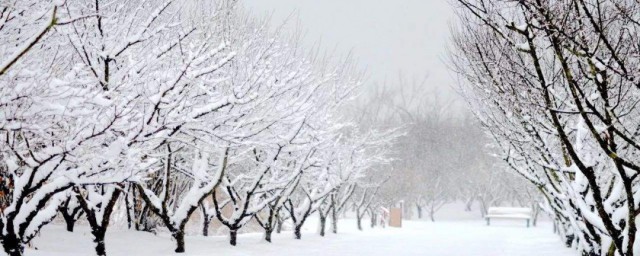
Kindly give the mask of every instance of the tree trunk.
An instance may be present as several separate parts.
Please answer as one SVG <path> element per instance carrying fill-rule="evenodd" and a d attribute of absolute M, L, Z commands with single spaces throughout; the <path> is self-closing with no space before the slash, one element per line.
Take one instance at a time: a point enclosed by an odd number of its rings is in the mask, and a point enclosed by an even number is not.
<path fill-rule="evenodd" d="M 472 207 L 474 199 L 473 198 L 469 198 L 471 199 L 468 199 L 465 205 L 465 211 L 469 212 L 472 211 Z"/>
<path fill-rule="evenodd" d="M 185 251 L 185 246 L 184 235 L 185 235 L 183 230 L 179 230 L 181 231 L 177 231 L 173 232 L 173 236 L 176 241 L 176 247 L 175 252 L 178 253 L 184 253 Z"/>
<path fill-rule="evenodd" d="M 321 214 L 320 216 L 319 223 L 319 235 L 323 237 L 325 236 L 325 232 L 326 222 L 327 216 L 325 216 Z"/>
<path fill-rule="evenodd" d="M 278 218 L 277 222 L 276 233 L 280 234 L 282 230 L 283 220 L 279 218 Z"/>
<path fill-rule="evenodd" d="M 416 205 L 418 217 L 418 219 L 422 219 L 423 218 L 422 207 L 420 205 Z"/>
<path fill-rule="evenodd" d="M 335 208 L 335 206 L 332 210 L 331 218 L 332 220 L 332 232 L 335 234 L 337 234 L 337 229 L 338 231 L 337 225 L 338 219 L 337 212 Z"/>
<path fill-rule="evenodd" d="M 537 226 L 537 222 L 540 211 L 539 207 L 537 205 L 533 207 L 533 219 L 532 224 L 535 228 Z"/>
<path fill-rule="evenodd" d="M 370 224 L 371 228 L 374 228 L 376 225 L 377 220 L 376 218 L 376 214 L 373 212 L 370 213 L 371 217 L 370 215 L 371 219 L 371 223 Z"/>
<path fill-rule="evenodd" d="M 301 238 L 301 229 L 302 225 L 295 225 L 294 234 L 294 238 L 298 240 L 302 239 Z"/>
<path fill-rule="evenodd" d="M 266 241 L 270 243 L 272 242 L 272 234 L 274 229 L 272 227 L 268 227 L 270 228 L 265 229 L 265 241 Z"/>
<path fill-rule="evenodd" d="M 607 253 L 606 256 L 615 256 L 616 252 L 615 242 L 614 244 L 612 241 L 610 245 Z"/>
<path fill-rule="evenodd" d="M 105 237 L 110 222 L 110 218 L 116 203 L 121 193 L 120 190 L 115 189 L 111 194 L 108 202 L 106 205 L 100 206 L 102 213 L 102 218 L 98 218 L 97 215 L 98 210 L 91 207 L 80 193 L 79 190 L 76 190 L 78 199 L 82 208 L 86 215 L 91 228 L 91 232 L 94 237 L 96 255 L 101 256 L 106 256 L 106 252 Z M 108 193 L 106 195 L 103 187 L 102 194 L 107 197 Z"/>
<path fill-rule="evenodd" d="M 138 209 L 138 205 L 139 203 L 137 199 L 136 191 L 136 187 L 132 185 L 132 191 L 131 195 L 132 199 L 132 219 L 135 230 L 139 231 L 141 230 L 140 226 L 140 222 L 138 218 L 138 216 L 142 214 L 141 213 L 140 209 Z"/>
<path fill-rule="evenodd" d="M 569 248 L 571 248 L 575 237 L 573 234 L 569 234 L 571 235 L 565 235 L 565 246 Z"/>
<path fill-rule="evenodd" d="M 150 214 L 149 213 L 150 209 L 148 205 L 144 205 L 140 212 L 139 213 L 138 219 L 136 222 L 136 230 L 149 232 L 153 229 L 152 228 L 148 222 Z"/>
<path fill-rule="evenodd" d="M 69 198 L 59 209 L 60 214 L 61 214 L 66 225 L 66 230 L 73 233 L 75 224 L 80 217 L 83 213 L 83 208 L 82 210 L 81 206 L 77 206 L 71 209 L 69 207 L 70 201 L 73 199 Z M 69 213 L 69 210 L 71 210 L 71 213 Z"/>
<path fill-rule="evenodd" d="M 66 230 L 69 232 L 73 232 L 76 221 L 73 217 L 73 216 L 68 215 L 63 213 L 62 215 L 66 225 Z"/>
<path fill-rule="evenodd" d="M 96 244 L 95 249 L 96 255 L 101 256 L 106 256 L 106 252 L 105 239 L 106 230 L 101 228 L 93 228 L 95 229 L 91 232 L 94 236 L 94 241 Z"/>
<path fill-rule="evenodd" d="M 434 217 L 435 213 L 435 209 L 431 208 L 430 213 L 429 211 L 430 219 L 432 222 L 435 222 L 435 218 Z"/>
<path fill-rule="evenodd" d="M 358 209 L 356 210 L 357 226 L 358 230 L 360 231 L 364 230 L 362 228 L 362 221 L 361 221 L 363 216 L 360 214 L 360 210 Z"/>
<path fill-rule="evenodd" d="M 125 195 L 124 201 L 125 201 L 126 214 L 127 218 L 127 223 L 128 229 L 131 229 L 132 227 L 132 221 L 133 223 L 131 209 L 132 208 L 130 204 L 129 199 L 131 192 L 131 191 L 134 186 L 129 186 L 129 190 L 128 188 L 129 193 Z"/>
<path fill-rule="evenodd" d="M 207 235 L 208 237 L 208 233 L 211 220 L 208 216 L 205 215 L 203 219 L 202 235 L 206 237 Z"/>
<path fill-rule="evenodd" d="M 237 231 L 239 231 L 235 228 L 231 228 L 229 231 L 230 243 L 230 245 L 235 246 L 236 246 L 237 242 Z"/>
<path fill-rule="evenodd" d="M 6 253 L 10 256 L 22 256 L 24 252 L 24 245 L 20 242 L 18 238 L 12 235 L 8 235 L 10 236 L 5 236 L 2 240 L 2 244 Z"/>

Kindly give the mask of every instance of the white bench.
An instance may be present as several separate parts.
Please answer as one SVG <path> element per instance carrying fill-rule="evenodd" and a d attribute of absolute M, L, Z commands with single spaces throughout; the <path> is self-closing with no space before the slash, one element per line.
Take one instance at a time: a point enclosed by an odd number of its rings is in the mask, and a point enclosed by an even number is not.
<path fill-rule="evenodd" d="M 490 219 L 494 218 L 509 219 L 525 219 L 527 223 L 527 227 L 530 227 L 530 222 L 532 218 L 532 208 L 504 207 L 490 207 L 485 218 L 487 222 L 487 225 L 490 225 Z"/>

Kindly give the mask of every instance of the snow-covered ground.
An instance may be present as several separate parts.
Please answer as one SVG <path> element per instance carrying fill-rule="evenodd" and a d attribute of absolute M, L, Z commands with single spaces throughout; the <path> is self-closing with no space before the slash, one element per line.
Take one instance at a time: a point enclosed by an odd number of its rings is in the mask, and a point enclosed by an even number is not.
<path fill-rule="evenodd" d="M 375 255 L 476 255 L 480 256 L 519 255 L 571 256 L 578 254 L 575 250 L 564 247 L 558 237 L 554 235 L 549 222 L 543 221 L 536 227 L 526 228 L 524 221 L 495 221 L 488 227 L 482 220 L 458 218 L 452 220 L 443 215 L 442 220 L 434 223 L 426 221 L 404 221 L 404 228 L 368 229 L 361 232 L 356 229 L 355 220 L 349 219 L 341 220 L 339 235 L 330 234 L 323 238 L 315 233 L 316 225 L 315 220 L 310 220 L 301 240 L 294 240 L 290 232 L 275 235 L 273 245 L 263 242 L 260 234 L 240 234 L 237 247 L 229 246 L 225 236 L 209 237 L 187 237 L 187 255 Z M 74 233 L 68 233 L 58 224 L 46 228 L 42 237 L 38 238 L 33 244 L 39 250 L 30 250 L 26 255 L 45 256 L 91 255 L 93 246 L 88 229 L 81 227 Z M 110 232 L 107 236 L 108 255 L 173 255 L 173 241 L 167 236 L 120 230 Z"/>

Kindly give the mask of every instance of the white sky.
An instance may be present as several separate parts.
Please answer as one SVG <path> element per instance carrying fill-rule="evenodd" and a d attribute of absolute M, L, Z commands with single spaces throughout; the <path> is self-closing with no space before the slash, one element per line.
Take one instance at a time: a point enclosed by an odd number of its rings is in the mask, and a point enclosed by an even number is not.
<path fill-rule="evenodd" d="M 447 0 L 243 0 L 245 6 L 255 15 L 262 17 L 272 15 L 274 25 L 279 25 L 288 17 L 293 14 L 293 23 L 299 23 L 303 32 L 305 45 L 310 48 L 320 41 L 323 49 L 327 51 L 335 50 L 342 55 L 352 52 L 354 56 L 367 72 L 368 84 L 384 83 L 386 79 L 391 84 L 396 83 L 399 73 L 403 74 L 405 78 L 418 80 L 428 75 L 427 84 L 430 90 L 436 90 L 445 98 L 458 100 L 458 96 L 450 88 L 454 81 L 444 63 L 446 52 L 446 45 L 449 39 L 449 23 L 454 17 L 453 10 Z"/>

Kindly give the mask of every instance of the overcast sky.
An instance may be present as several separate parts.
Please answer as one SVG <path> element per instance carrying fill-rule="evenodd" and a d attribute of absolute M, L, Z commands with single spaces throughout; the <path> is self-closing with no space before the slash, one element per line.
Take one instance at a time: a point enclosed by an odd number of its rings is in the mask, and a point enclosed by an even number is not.
<path fill-rule="evenodd" d="M 446 44 L 449 39 L 449 23 L 453 18 L 453 11 L 447 0 L 244 0 L 244 5 L 255 15 L 263 17 L 271 15 L 275 24 L 281 24 L 285 19 L 293 14 L 294 23 L 299 23 L 304 34 L 304 44 L 309 48 L 319 41 L 324 50 L 335 50 L 340 54 L 346 54 L 351 51 L 360 64 L 366 69 L 368 76 L 367 84 L 383 83 L 386 79 L 389 83 L 395 82 L 400 72 L 408 79 L 418 79 L 428 76 L 427 84 L 430 90 L 436 90 L 449 99 L 459 99 L 450 88 L 453 80 L 443 62 L 446 52 Z"/>

